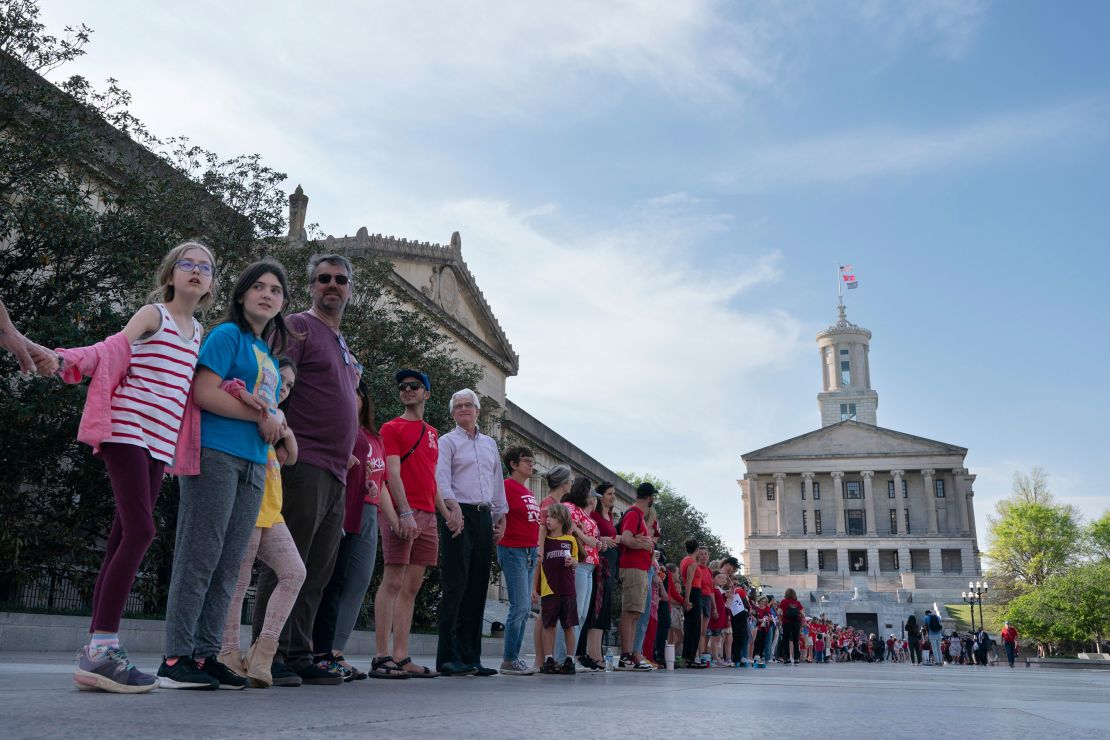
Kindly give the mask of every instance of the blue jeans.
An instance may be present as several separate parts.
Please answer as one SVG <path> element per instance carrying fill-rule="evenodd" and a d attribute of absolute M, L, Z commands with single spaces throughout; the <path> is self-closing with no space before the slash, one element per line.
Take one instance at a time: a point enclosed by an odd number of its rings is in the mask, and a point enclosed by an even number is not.
<path fill-rule="evenodd" d="M 929 631 L 929 638 L 931 649 L 931 659 L 935 665 L 942 665 L 944 658 L 941 648 L 942 632 L 935 632 Z"/>
<path fill-rule="evenodd" d="M 1015 643 L 1008 642 L 1004 642 L 1004 646 L 1006 654 L 1009 667 L 1013 667 L 1015 660 Z"/>
<path fill-rule="evenodd" d="M 503 661 L 513 662 L 519 659 L 519 652 L 522 644 L 531 607 L 532 580 L 537 558 L 537 547 L 508 547 L 498 545 L 497 550 L 497 558 L 504 577 L 508 593 L 510 606 L 506 622 L 503 650 Z"/>
<path fill-rule="evenodd" d="M 778 628 L 776 625 L 772 625 L 768 631 L 764 646 L 763 657 L 764 663 L 771 659 L 776 643 L 775 639 L 778 634 Z"/>
<path fill-rule="evenodd" d="M 647 596 L 644 607 L 637 621 L 635 635 L 633 643 L 633 653 L 640 653 L 646 633 L 650 619 L 651 603 L 651 596 L 654 589 L 654 581 L 655 567 L 649 567 L 648 572 L 648 583 Z"/>
<path fill-rule="evenodd" d="M 578 612 L 578 625 L 574 626 L 575 647 L 580 633 L 581 627 L 585 622 L 586 612 L 591 589 L 593 573 L 595 567 L 593 563 L 578 562 L 575 571 L 576 604 Z M 567 650 L 563 629 L 557 629 L 554 651 L 554 658 L 558 664 L 564 661 L 567 656 Z"/>

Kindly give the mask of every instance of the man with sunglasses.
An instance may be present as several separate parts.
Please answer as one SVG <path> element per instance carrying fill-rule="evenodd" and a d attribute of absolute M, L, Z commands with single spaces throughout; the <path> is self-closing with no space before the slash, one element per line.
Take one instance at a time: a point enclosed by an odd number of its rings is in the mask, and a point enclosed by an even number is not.
<path fill-rule="evenodd" d="M 436 511 L 442 515 L 452 536 L 457 537 L 462 531 L 463 519 L 457 503 L 446 504 L 437 484 L 436 471 L 439 454 L 438 431 L 423 420 L 425 404 L 431 396 L 429 377 L 419 370 L 402 369 L 395 376 L 404 414 L 380 426 L 385 451 L 388 489 L 391 505 L 382 506 L 389 523 L 379 520 L 384 565 L 383 578 L 375 599 L 376 653 L 370 675 L 377 678 L 408 677 L 436 677 L 440 673 L 413 663 L 408 653 L 408 643 L 415 598 L 423 582 L 426 568 L 438 565 L 439 539 Z M 388 643 L 392 634 L 392 650 Z"/>
<path fill-rule="evenodd" d="M 353 272 L 349 260 L 341 255 L 315 255 L 308 261 L 309 290 L 312 302 L 311 309 L 284 319 L 292 332 L 285 353 L 297 369 L 297 383 L 286 403 L 286 420 L 298 440 L 299 458 L 295 465 L 282 467 L 283 504 L 282 515 L 306 568 L 306 577 L 282 634 L 272 673 L 275 686 L 295 686 L 301 683 L 339 685 L 344 678 L 326 665 L 330 656 L 313 656 L 311 639 L 313 624 L 322 594 L 332 573 L 342 533 L 346 478 L 357 432 L 356 393 L 361 367 L 349 351 L 340 327 L 349 299 Z M 253 625 L 256 639 L 278 577 L 263 566 L 255 602 Z"/>

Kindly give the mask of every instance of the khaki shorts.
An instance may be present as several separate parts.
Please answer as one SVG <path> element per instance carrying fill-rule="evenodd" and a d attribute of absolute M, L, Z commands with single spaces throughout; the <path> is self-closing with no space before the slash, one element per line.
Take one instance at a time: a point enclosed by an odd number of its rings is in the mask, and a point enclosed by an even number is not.
<path fill-rule="evenodd" d="M 649 582 L 648 571 L 631 568 L 620 569 L 620 575 L 622 594 L 622 612 L 642 613 L 647 599 Z"/>

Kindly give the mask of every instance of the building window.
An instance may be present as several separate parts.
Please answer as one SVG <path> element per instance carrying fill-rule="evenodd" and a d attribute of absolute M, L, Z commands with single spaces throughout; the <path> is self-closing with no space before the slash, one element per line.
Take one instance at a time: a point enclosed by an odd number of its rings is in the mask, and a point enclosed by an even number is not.
<path fill-rule="evenodd" d="M 893 560 L 893 566 L 894 570 L 900 570 L 899 552 L 896 550 L 892 552 Z"/>
<path fill-rule="evenodd" d="M 825 563 L 824 552 L 819 550 L 817 555 L 818 559 L 818 570 L 825 570 Z"/>
<path fill-rule="evenodd" d="M 895 482 L 889 479 L 887 488 L 888 498 L 892 499 L 895 498 Z"/>
<path fill-rule="evenodd" d="M 815 501 L 820 500 L 820 485 L 818 481 L 813 481 L 811 485 L 812 485 L 813 499 Z"/>
<path fill-rule="evenodd" d="M 807 512 L 803 510 L 802 514 L 803 524 L 803 534 L 808 534 L 808 529 Z"/>
<path fill-rule="evenodd" d="M 804 500 L 806 499 L 806 495 L 805 488 L 806 490 L 805 482 L 804 478 L 801 483 L 800 489 L 801 493 L 801 499 Z"/>
<path fill-rule="evenodd" d="M 854 535 L 863 535 L 866 529 L 865 516 L 865 512 L 861 510 L 849 510 L 845 512 L 846 526 L 846 533 L 851 536 Z"/>
<path fill-rule="evenodd" d="M 902 495 L 904 499 L 908 498 L 908 492 L 907 481 L 903 479 L 902 482 Z"/>
<path fill-rule="evenodd" d="M 775 483 L 768 483 L 766 486 L 766 490 L 767 500 L 771 501 L 775 500 Z"/>
<path fill-rule="evenodd" d="M 937 480 L 934 482 L 935 488 L 935 498 L 945 498 L 945 489 L 943 480 Z"/>
<path fill-rule="evenodd" d="M 819 535 L 822 533 L 821 518 L 821 510 L 814 510 L 814 520 L 815 534 Z"/>
<path fill-rule="evenodd" d="M 840 415 L 842 421 L 849 420 L 856 420 L 856 403 L 842 403 L 840 406 Z"/>
<path fill-rule="evenodd" d="M 889 509 L 890 523 L 890 534 L 898 534 L 897 519 L 897 509 Z"/>
<path fill-rule="evenodd" d="M 841 384 L 844 386 L 850 385 L 850 367 L 849 354 L 849 350 L 843 349 L 839 351 L 840 359 Z"/>
<path fill-rule="evenodd" d="M 862 487 L 860 481 L 847 481 L 844 485 L 844 498 L 849 499 L 862 499 Z"/>
<path fill-rule="evenodd" d="M 904 510 L 905 518 L 905 534 L 911 534 L 910 523 L 910 513 L 908 508 Z"/>

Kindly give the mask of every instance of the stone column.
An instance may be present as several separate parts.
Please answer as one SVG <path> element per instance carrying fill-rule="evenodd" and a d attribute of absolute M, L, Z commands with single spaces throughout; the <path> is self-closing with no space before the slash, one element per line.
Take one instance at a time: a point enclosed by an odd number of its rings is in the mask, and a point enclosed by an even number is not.
<path fill-rule="evenodd" d="M 840 471 L 835 471 L 830 474 L 833 480 L 833 493 L 835 508 L 835 534 L 839 536 L 844 536 L 845 528 L 843 509 L 844 509 L 843 492 L 843 479 L 844 473 Z M 823 522 L 823 527 L 827 523 Z"/>
<path fill-rule="evenodd" d="M 910 547 L 898 547 L 899 571 L 903 573 L 911 572 L 911 562 Z"/>
<path fill-rule="evenodd" d="M 867 571 L 869 576 L 878 576 L 880 572 L 879 554 L 877 546 L 869 546 L 867 549 L 868 569 Z"/>
<path fill-rule="evenodd" d="M 785 474 L 781 473 L 773 473 L 774 480 L 776 504 L 777 534 L 781 536 L 787 533 L 788 529 L 784 517 L 784 512 Z"/>
<path fill-rule="evenodd" d="M 966 488 L 965 499 L 967 511 L 969 530 L 969 534 L 977 544 L 977 533 L 974 504 L 973 500 L 974 496 L 973 486 L 976 476 L 971 474 L 965 474 L 964 478 Z"/>
<path fill-rule="evenodd" d="M 807 571 L 811 574 L 816 574 L 819 572 L 818 565 L 818 549 L 814 547 L 807 548 Z"/>
<path fill-rule="evenodd" d="M 930 575 L 941 575 L 943 572 L 941 551 L 939 547 L 931 547 L 929 551 L 930 571 Z"/>
<path fill-rule="evenodd" d="M 936 508 L 935 497 L 934 482 L 933 477 L 935 474 L 935 469 L 923 469 L 921 472 L 924 482 L 926 511 L 928 519 L 928 535 L 938 535 L 938 520 Z"/>
<path fill-rule="evenodd" d="M 779 567 L 778 574 L 790 574 L 791 572 L 789 554 L 789 548 L 779 548 L 778 551 Z"/>
<path fill-rule="evenodd" d="M 905 534 L 908 533 L 906 525 L 906 517 L 905 513 L 908 500 L 903 498 L 902 491 L 904 470 L 892 470 L 891 473 L 894 483 L 897 514 L 897 532 Z"/>
<path fill-rule="evenodd" d="M 874 471 L 861 471 L 861 475 L 863 479 L 863 493 L 866 505 L 867 517 L 867 526 L 866 531 L 868 536 L 874 536 L 877 534 L 876 519 L 876 510 L 873 492 L 872 480 L 874 475 Z"/>
<path fill-rule="evenodd" d="M 849 573 L 848 552 L 848 548 L 837 548 L 837 569 L 838 573 L 843 575 Z"/>
<path fill-rule="evenodd" d="M 803 483 L 802 483 L 805 500 L 806 524 L 809 536 L 815 536 L 813 489 L 813 485 L 814 473 L 810 472 L 802 472 Z"/>
<path fill-rule="evenodd" d="M 744 476 L 747 486 L 747 507 L 746 512 L 748 520 L 748 535 L 759 535 L 757 500 L 759 495 L 758 475 L 749 473 Z"/>
<path fill-rule="evenodd" d="M 953 486 L 955 494 L 955 504 L 958 511 L 959 530 L 962 535 L 968 534 L 968 524 L 964 477 L 967 473 L 967 469 L 957 468 L 952 471 L 953 481 Z"/>

